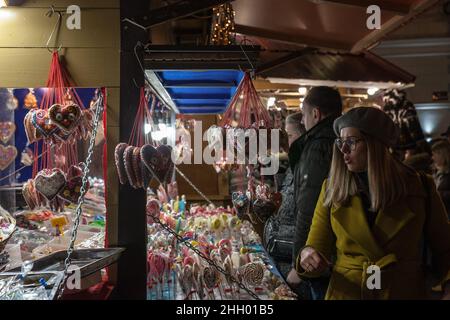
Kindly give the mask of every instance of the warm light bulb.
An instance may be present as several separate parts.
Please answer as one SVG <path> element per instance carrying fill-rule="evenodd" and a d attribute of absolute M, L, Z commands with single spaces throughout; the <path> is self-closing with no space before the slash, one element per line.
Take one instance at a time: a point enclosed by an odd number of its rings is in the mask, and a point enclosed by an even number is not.
<path fill-rule="evenodd" d="M 300 87 L 298 90 L 301 96 L 302 95 L 306 95 L 307 91 L 307 88 L 305 87 Z"/>
<path fill-rule="evenodd" d="M 378 93 L 379 89 L 375 87 L 371 88 L 370 87 L 367 91 L 367 93 L 370 95 L 374 95 L 377 91 Z"/>

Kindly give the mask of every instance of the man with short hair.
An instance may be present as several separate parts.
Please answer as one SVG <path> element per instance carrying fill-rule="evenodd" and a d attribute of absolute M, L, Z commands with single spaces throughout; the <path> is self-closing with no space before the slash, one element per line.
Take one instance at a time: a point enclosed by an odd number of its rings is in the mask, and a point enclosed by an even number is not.
<path fill-rule="evenodd" d="M 294 184 L 295 204 L 297 213 L 295 234 L 294 238 L 293 259 L 294 264 L 300 251 L 306 242 L 310 228 L 317 200 L 319 196 L 323 181 L 328 177 L 332 158 L 334 140 L 337 139 L 333 130 L 333 121 L 342 114 L 342 101 L 339 92 L 332 88 L 323 86 L 311 88 L 303 102 L 303 122 L 307 132 L 298 139 L 290 146 L 289 153 L 290 164 L 294 175 Z M 328 285 L 329 277 L 305 280 L 309 282 L 313 299 L 318 300 L 324 298 Z M 298 286 L 302 281 L 298 276 L 293 265 L 286 281 L 292 286 Z"/>

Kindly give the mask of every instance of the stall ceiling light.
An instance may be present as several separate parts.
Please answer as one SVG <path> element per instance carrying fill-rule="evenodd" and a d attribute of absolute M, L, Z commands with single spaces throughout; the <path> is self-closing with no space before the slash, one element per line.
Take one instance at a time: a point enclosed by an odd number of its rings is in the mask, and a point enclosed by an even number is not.
<path fill-rule="evenodd" d="M 7 5 L 6 0 L 0 0 L 0 7 L 6 7 Z"/>
<path fill-rule="evenodd" d="M 300 95 L 306 95 L 307 91 L 307 88 L 305 87 L 299 87 L 298 92 L 299 90 Z"/>
<path fill-rule="evenodd" d="M 276 101 L 276 98 L 274 97 L 270 97 L 267 102 L 267 106 L 270 107 L 274 106 Z"/>
<path fill-rule="evenodd" d="M 373 87 L 374 88 L 369 88 L 367 91 L 368 94 L 372 96 L 373 95 L 379 91 L 379 88 Z"/>

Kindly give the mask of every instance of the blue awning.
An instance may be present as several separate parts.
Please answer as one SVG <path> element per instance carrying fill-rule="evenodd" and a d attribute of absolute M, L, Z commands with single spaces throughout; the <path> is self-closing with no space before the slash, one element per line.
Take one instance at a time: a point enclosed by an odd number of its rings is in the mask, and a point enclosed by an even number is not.
<path fill-rule="evenodd" d="M 164 71 L 157 71 L 155 72 L 163 86 L 177 107 L 180 113 L 185 114 L 219 114 L 224 113 L 235 93 L 238 86 L 244 75 L 244 72 L 237 70 L 169 70 Z"/>

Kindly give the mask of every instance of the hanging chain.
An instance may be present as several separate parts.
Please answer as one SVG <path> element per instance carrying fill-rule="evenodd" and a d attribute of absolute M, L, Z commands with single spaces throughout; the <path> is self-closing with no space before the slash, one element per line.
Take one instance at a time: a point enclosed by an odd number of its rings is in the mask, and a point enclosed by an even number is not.
<path fill-rule="evenodd" d="M 192 183 L 184 174 L 177 166 L 175 166 L 176 172 L 180 174 L 180 175 L 199 195 L 211 205 L 215 207 L 215 205 Z"/>
<path fill-rule="evenodd" d="M 85 196 L 87 190 L 88 176 L 90 169 L 89 169 L 92 159 L 98 127 L 99 126 L 100 116 L 103 111 L 103 93 L 101 93 L 98 98 L 96 102 L 96 107 L 94 121 L 94 125 L 89 144 L 88 153 L 84 165 L 83 170 L 82 185 L 80 190 L 80 194 L 77 205 L 75 217 L 71 232 L 71 238 L 69 246 L 67 250 L 67 256 L 64 262 L 65 266 L 63 278 L 59 285 L 58 290 L 58 295 L 57 299 L 60 300 L 64 292 L 68 275 L 68 270 L 71 264 L 71 257 L 74 250 L 74 245 L 77 237 L 77 233 L 82 213 L 82 205 L 84 204 Z"/>
<path fill-rule="evenodd" d="M 224 269 L 220 266 L 215 263 L 212 259 L 196 248 L 187 240 L 183 239 L 180 235 L 167 225 L 163 223 L 156 217 L 151 217 L 155 223 L 159 224 L 161 227 L 171 234 L 181 243 L 196 253 L 202 258 L 210 265 L 214 267 L 214 268 L 225 276 L 225 277 L 238 285 L 238 287 L 247 292 L 250 296 L 256 300 L 261 300 L 255 293 L 246 287 L 245 287 L 243 283 L 230 274 Z"/>

